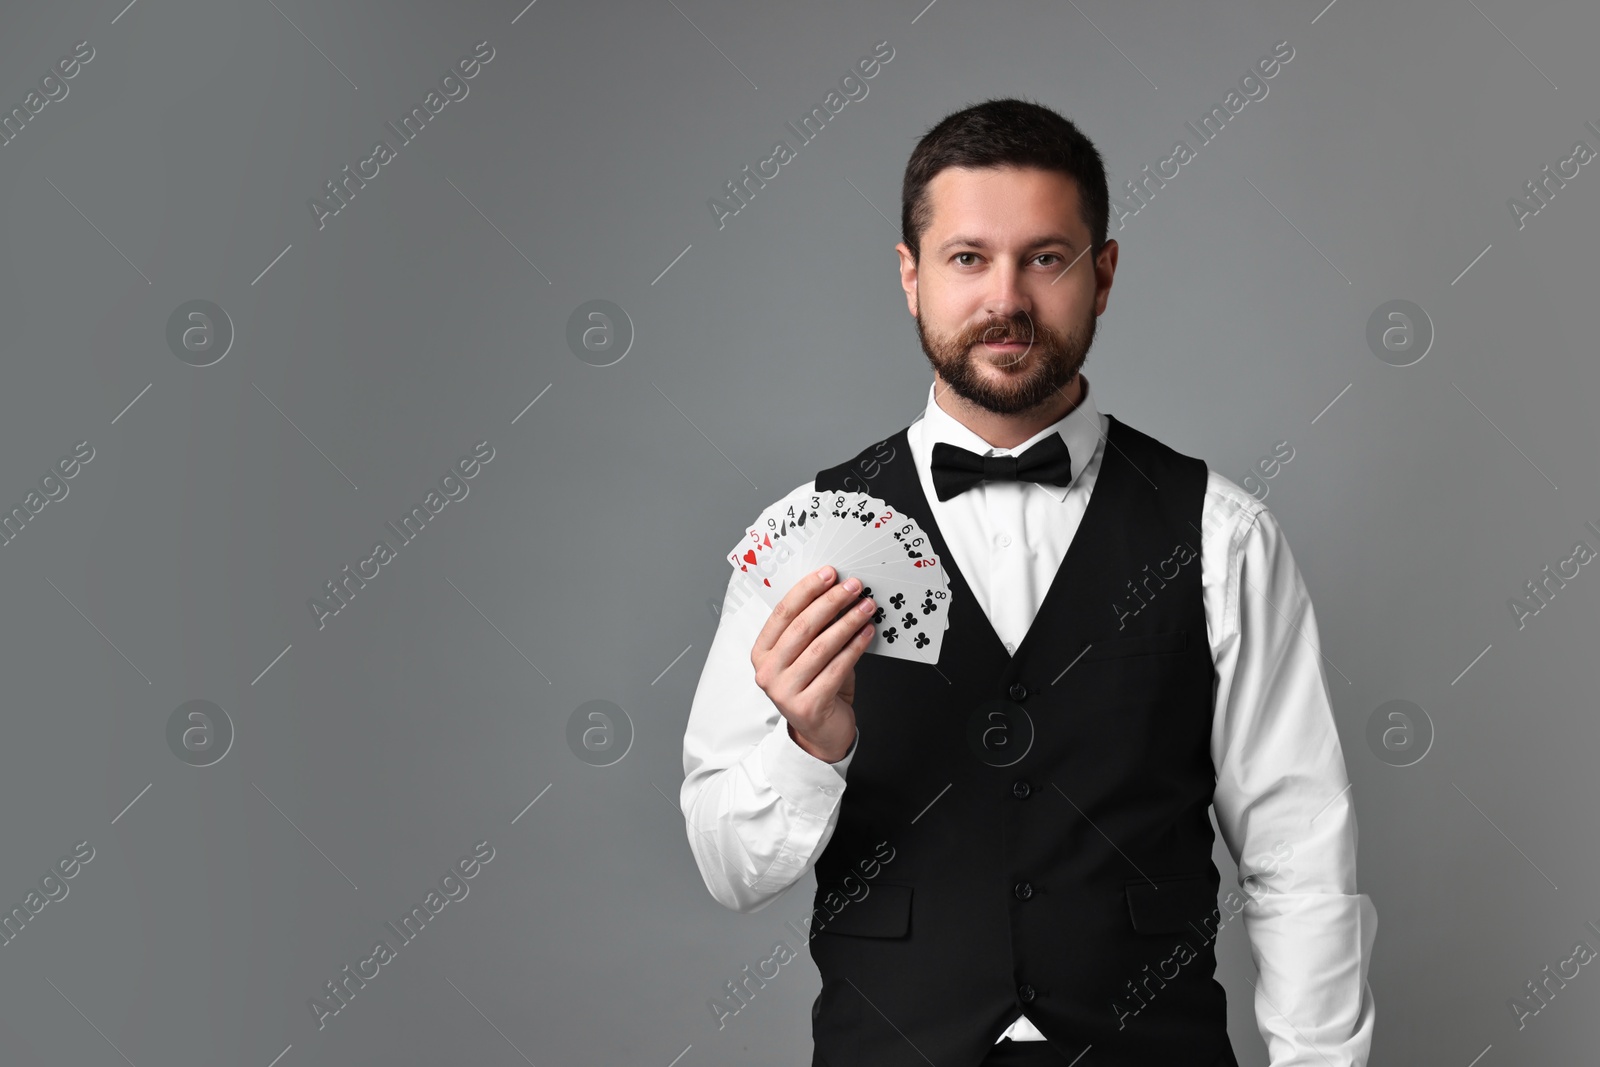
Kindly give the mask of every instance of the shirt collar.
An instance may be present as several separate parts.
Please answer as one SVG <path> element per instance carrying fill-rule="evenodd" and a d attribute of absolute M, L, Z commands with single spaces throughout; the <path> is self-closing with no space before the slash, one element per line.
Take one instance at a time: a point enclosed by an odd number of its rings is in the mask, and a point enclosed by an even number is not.
<path fill-rule="evenodd" d="M 923 457 L 930 457 L 934 443 L 941 441 L 984 455 L 1017 455 L 1052 433 L 1059 434 L 1067 446 L 1071 460 L 1072 476 L 1075 481 L 1095 455 L 1102 433 L 1101 420 L 1088 379 L 1080 373 L 1083 393 L 1080 403 L 1064 416 L 1013 448 L 1000 448 L 993 446 L 942 408 L 935 399 L 937 382 L 930 383 L 926 406 L 921 419 L 920 446 Z M 1063 501 L 1071 487 L 1032 482 L 1059 501 Z"/>

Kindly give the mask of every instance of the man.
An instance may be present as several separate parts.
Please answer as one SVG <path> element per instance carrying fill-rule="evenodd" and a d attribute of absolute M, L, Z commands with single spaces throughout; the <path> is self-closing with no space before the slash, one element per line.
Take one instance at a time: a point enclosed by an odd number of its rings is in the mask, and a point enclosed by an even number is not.
<path fill-rule="evenodd" d="M 773 610 L 731 585 L 685 731 L 682 803 L 692 850 L 709 891 L 730 909 L 758 911 L 815 865 L 818 884 L 809 937 L 823 988 L 813 1008 L 814 1067 L 1100 1065 L 1235 1066 L 1213 946 L 1220 928 L 1241 911 L 1258 971 L 1254 1009 L 1274 1067 L 1358 1067 L 1366 1062 L 1375 1016 L 1367 975 L 1377 914 L 1355 880 L 1356 824 L 1307 591 L 1276 519 L 1233 482 L 1098 409 L 1081 369 L 1110 292 L 1119 246 L 1107 238 L 1108 192 L 1099 153 L 1070 121 L 1032 102 L 993 99 L 947 116 L 922 138 L 908 162 L 903 187 L 900 281 L 934 377 L 923 418 L 804 484 L 820 490 L 866 490 L 919 522 L 946 571 L 952 598 L 938 664 L 863 655 L 876 605 L 829 566 L 795 583 Z M 1218 898 L 1211 807 L 1246 891 Z"/>

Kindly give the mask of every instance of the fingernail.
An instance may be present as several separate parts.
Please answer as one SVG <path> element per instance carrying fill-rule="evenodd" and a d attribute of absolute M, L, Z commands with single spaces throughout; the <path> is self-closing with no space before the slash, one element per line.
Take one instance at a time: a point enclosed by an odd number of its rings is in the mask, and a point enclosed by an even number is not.
<path fill-rule="evenodd" d="M 854 577 L 849 577 L 844 583 L 844 587 L 851 592 L 856 592 L 861 588 L 862 584 L 858 578 Z"/>
<path fill-rule="evenodd" d="M 831 568 L 829 566 L 825 566 L 816 573 L 818 577 L 825 582 L 830 581 L 832 578 Z"/>

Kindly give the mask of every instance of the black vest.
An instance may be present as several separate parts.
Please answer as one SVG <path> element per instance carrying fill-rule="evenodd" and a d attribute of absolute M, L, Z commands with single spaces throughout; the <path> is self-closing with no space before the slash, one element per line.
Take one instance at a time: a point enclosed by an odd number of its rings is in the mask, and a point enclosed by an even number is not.
<path fill-rule="evenodd" d="M 1024 1010 L 1067 1064 L 1090 1048 L 1079 1067 L 1233 1067 L 1223 988 L 1214 979 L 1218 884 L 1208 809 L 1216 782 L 1209 749 L 1215 681 L 1202 594 L 1199 530 L 1207 467 L 1109 416 L 1108 444 L 1082 523 L 1023 642 L 1009 655 L 957 568 L 922 490 L 904 429 L 815 478 L 818 492 L 869 491 L 917 520 L 945 569 L 953 600 L 938 665 L 865 655 L 857 665 L 854 707 L 859 733 L 835 832 L 816 862 L 817 889 L 810 947 L 823 981 L 813 1012 L 814 1067 L 976 1067 Z"/>

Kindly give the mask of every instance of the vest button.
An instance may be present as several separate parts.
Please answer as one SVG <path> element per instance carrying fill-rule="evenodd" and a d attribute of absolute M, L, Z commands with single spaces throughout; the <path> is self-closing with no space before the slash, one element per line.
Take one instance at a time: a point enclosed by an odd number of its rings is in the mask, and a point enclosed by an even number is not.
<path fill-rule="evenodd" d="M 1014 796 L 1018 799 L 1025 799 L 1030 795 L 1031 787 L 1027 781 L 1023 780 L 1018 780 L 1013 783 L 1012 790 Z"/>
<path fill-rule="evenodd" d="M 1026 697 L 1027 693 L 1026 687 L 1021 682 L 1013 682 L 1008 691 L 1010 697 L 1014 700 L 1020 701 Z"/>
<path fill-rule="evenodd" d="M 1020 1000 L 1024 1003 L 1030 1003 L 1036 998 L 1036 990 L 1029 984 L 1024 983 L 1018 987 L 1018 995 Z"/>
<path fill-rule="evenodd" d="M 1017 898 L 1021 900 L 1028 900 L 1033 894 L 1033 888 L 1029 882 L 1021 881 L 1015 885 L 1014 891 Z"/>

